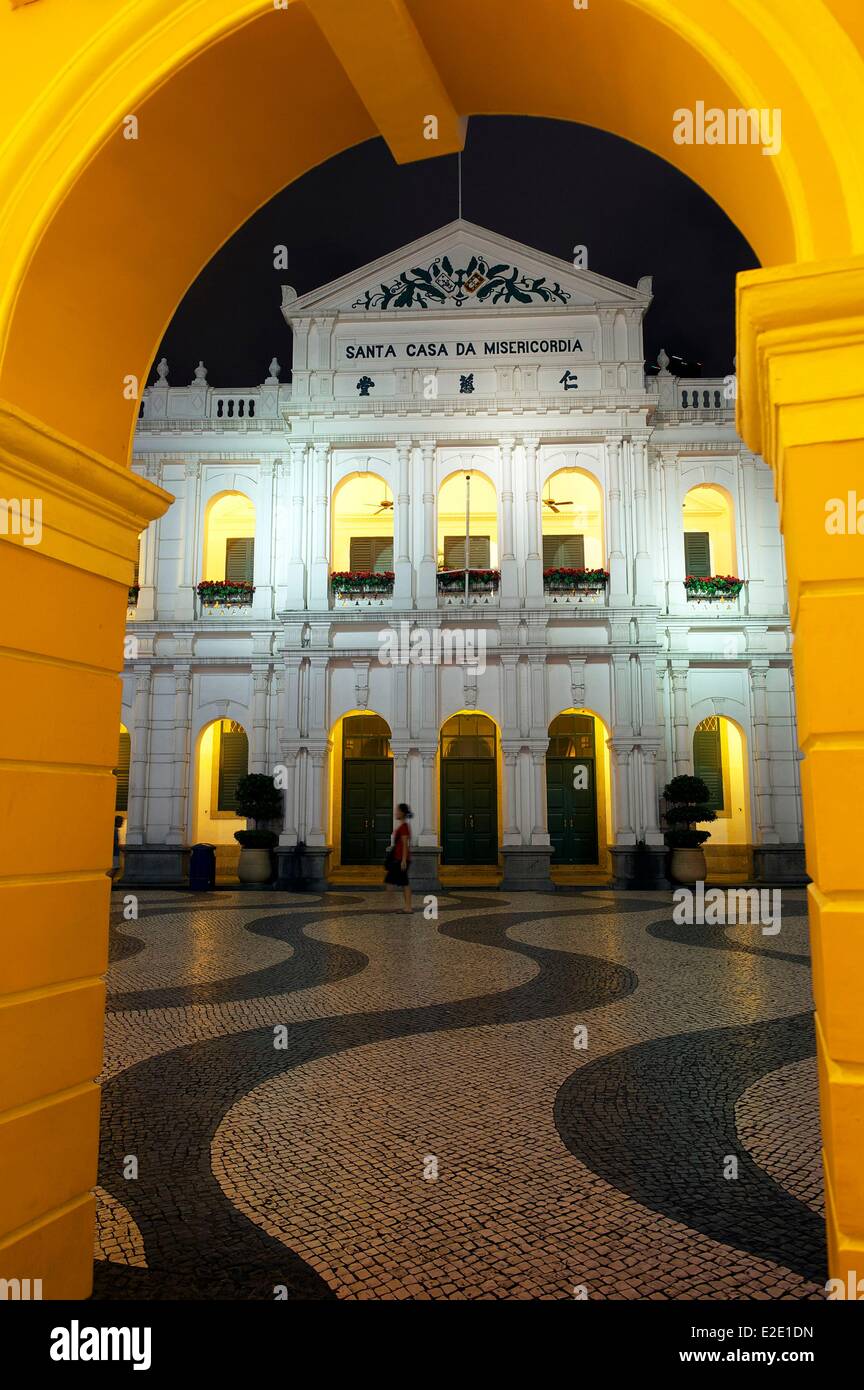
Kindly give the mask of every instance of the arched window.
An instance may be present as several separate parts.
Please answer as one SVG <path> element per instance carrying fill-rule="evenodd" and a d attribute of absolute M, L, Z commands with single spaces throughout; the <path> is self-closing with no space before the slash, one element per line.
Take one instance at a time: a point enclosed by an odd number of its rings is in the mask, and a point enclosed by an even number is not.
<path fill-rule="evenodd" d="M 390 729 L 385 720 L 376 714 L 346 716 L 343 721 L 343 756 L 345 760 L 390 758 L 392 754 L 390 743 Z"/>
<path fill-rule="evenodd" d="M 468 759 L 495 759 L 496 731 L 493 721 L 483 714 L 461 714 L 452 717 L 443 725 L 441 735 L 441 753 L 443 758 Z"/>
<path fill-rule="evenodd" d="M 581 756 L 593 757 L 595 753 L 594 717 L 590 715 L 579 715 L 571 713 L 563 713 L 556 717 L 549 726 L 549 743 L 547 758 L 577 758 Z"/>
<path fill-rule="evenodd" d="M 224 580 L 235 583 L 253 583 L 254 570 L 255 506 L 248 497 L 238 492 L 225 492 L 212 499 L 206 511 L 203 558 L 203 580 Z"/>
<path fill-rule="evenodd" d="M 392 491 L 382 477 L 371 473 L 352 474 L 340 482 L 334 491 L 332 505 L 332 571 L 336 573 L 353 572 L 384 573 L 393 571 L 394 502 Z"/>
<path fill-rule="evenodd" d="M 131 739 L 128 729 L 121 724 L 120 729 L 118 759 L 114 774 L 117 781 L 115 803 L 115 813 L 126 813 L 128 805 L 129 775 L 131 756 Z"/>
<path fill-rule="evenodd" d="M 601 569 L 605 567 L 605 550 L 603 533 L 602 494 L 597 479 L 579 469 L 565 468 L 551 475 L 545 484 L 542 493 L 543 571 L 562 568 L 583 569 Z"/>
<path fill-rule="evenodd" d="M 438 501 L 438 570 L 454 571 L 467 568 L 472 569 L 496 569 L 498 565 L 497 499 L 493 483 L 483 474 L 469 468 L 449 476 L 441 485 Z"/>
<path fill-rule="evenodd" d="M 683 502 L 683 520 L 685 559 L 685 576 L 704 578 L 716 576 L 737 576 L 737 567 L 732 499 L 724 488 L 712 484 L 696 486 L 688 491 Z"/>

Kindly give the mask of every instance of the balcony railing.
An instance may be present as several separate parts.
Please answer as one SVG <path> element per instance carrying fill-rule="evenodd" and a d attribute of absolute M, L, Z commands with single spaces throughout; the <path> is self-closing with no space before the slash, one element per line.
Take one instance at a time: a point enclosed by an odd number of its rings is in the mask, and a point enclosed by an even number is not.
<path fill-rule="evenodd" d="M 702 603 L 736 604 L 744 585 L 744 581 L 735 576 L 718 576 L 709 577 L 693 576 L 686 576 L 684 582 L 687 602 Z"/>
<path fill-rule="evenodd" d="M 382 607 L 388 604 L 392 598 L 395 575 L 389 571 L 347 571 L 331 573 L 330 583 L 335 607 Z"/>
<path fill-rule="evenodd" d="M 557 567 L 545 570 L 543 576 L 544 589 L 547 605 L 574 606 L 578 605 L 601 606 L 605 604 L 609 573 L 603 569 L 592 569 Z"/>
<path fill-rule="evenodd" d="M 145 390 L 139 409 L 139 426 L 161 427 L 200 422 L 213 422 L 214 426 L 254 428 L 256 421 L 277 421 L 291 402 L 291 384 L 236 388 L 218 388 L 196 385 L 186 387 L 152 386 Z"/>
<path fill-rule="evenodd" d="M 500 571 L 493 569 L 480 569 L 469 568 L 466 581 L 466 573 L 464 569 L 439 571 L 437 575 L 437 590 L 440 603 L 449 606 L 479 606 L 497 603 L 500 580 Z"/>
<path fill-rule="evenodd" d="M 196 589 L 199 604 L 203 612 L 223 609 L 235 609 L 251 606 L 255 590 L 254 584 L 247 581 L 207 580 L 199 582 Z"/>

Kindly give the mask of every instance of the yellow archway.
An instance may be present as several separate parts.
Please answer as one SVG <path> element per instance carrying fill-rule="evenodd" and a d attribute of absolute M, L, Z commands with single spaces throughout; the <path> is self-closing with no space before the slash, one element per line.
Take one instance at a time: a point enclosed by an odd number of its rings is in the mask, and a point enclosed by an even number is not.
<path fill-rule="evenodd" d="M 473 0 L 471 14 L 484 48 L 451 41 L 465 16 L 461 0 L 289 0 L 134 0 L 99 11 L 86 0 L 0 8 L 5 79 L 0 98 L 0 495 L 43 498 L 43 541 L 37 550 L 13 534 L 0 541 L 0 581 L 28 597 L 27 609 L 5 614 L 5 661 L 11 662 L 0 919 L 16 926 L 0 954 L 15 1027 L 38 1039 L 0 1092 L 5 1150 L 0 1274 L 42 1277 L 46 1297 L 79 1296 L 88 1292 L 98 1104 L 106 909 L 122 636 L 138 534 L 171 499 L 127 470 L 132 429 L 151 355 L 182 294 L 213 253 L 257 207 L 303 171 L 381 130 L 400 161 L 453 151 L 460 144 L 460 114 L 541 114 L 597 125 L 651 149 L 703 185 L 742 230 L 767 269 L 738 277 L 739 426 L 748 444 L 774 467 L 787 546 L 809 867 L 832 1271 L 841 1278 L 864 1263 L 864 1027 L 856 991 L 864 963 L 864 881 L 847 827 L 856 822 L 864 749 L 859 656 L 835 634 L 860 630 L 864 611 L 864 562 L 857 533 L 829 537 L 822 524 L 826 501 L 857 489 L 864 465 L 864 147 L 858 136 L 864 100 L 864 25 L 857 0 L 819 0 L 793 8 L 784 0 L 611 0 L 582 10 L 551 0 Z M 772 157 L 756 145 L 676 143 L 674 112 L 753 108 L 782 114 L 782 144 Z M 63 1000 L 71 1046 L 58 1051 L 38 1019 Z M 50 801 L 68 832 L 46 848 L 38 811 Z M 69 716 L 61 726 L 44 715 L 61 703 Z M 63 925 L 63 952 L 49 948 Z"/>

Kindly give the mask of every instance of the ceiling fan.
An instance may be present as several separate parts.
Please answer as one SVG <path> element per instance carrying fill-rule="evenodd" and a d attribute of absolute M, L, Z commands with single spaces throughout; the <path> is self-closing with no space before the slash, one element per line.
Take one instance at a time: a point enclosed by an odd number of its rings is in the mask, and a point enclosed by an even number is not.
<path fill-rule="evenodd" d="M 376 515 L 385 510 L 393 508 L 393 501 L 389 500 L 385 497 L 374 513 Z M 375 503 L 370 503 L 366 506 L 374 507 Z"/>
<path fill-rule="evenodd" d="M 573 506 L 572 500 L 562 499 L 554 500 L 549 497 L 542 498 L 543 505 L 550 507 L 555 513 L 559 512 L 562 506 Z"/>

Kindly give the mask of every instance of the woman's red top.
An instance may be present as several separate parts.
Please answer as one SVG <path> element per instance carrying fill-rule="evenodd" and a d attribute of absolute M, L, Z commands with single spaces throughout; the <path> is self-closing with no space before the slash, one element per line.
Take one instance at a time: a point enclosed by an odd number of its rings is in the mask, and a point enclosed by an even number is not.
<path fill-rule="evenodd" d="M 398 862 L 401 863 L 404 855 L 408 863 L 410 860 L 410 830 L 406 822 L 400 822 L 395 832 L 394 841 L 394 848 Z M 407 840 L 406 844 L 400 843 L 400 840 Z"/>

